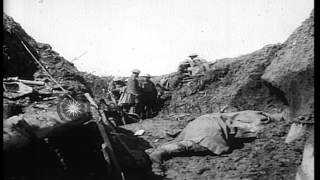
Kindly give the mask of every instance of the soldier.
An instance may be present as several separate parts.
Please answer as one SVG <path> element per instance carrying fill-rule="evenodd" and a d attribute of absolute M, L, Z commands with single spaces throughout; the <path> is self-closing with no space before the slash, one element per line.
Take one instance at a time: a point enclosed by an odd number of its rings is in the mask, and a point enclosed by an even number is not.
<path fill-rule="evenodd" d="M 143 80 L 141 84 L 142 90 L 142 110 L 144 115 L 142 116 L 147 118 L 151 117 L 155 110 L 155 106 L 157 101 L 157 90 L 155 84 L 149 79 L 151 78 L 150 74 L 145 74 L 147 75 L 143 77 L 146 78 Z"/>
<path fill-rule="evenodd" d="M 201 58 L 197 57 L 193 59 L 191 67 L 189 69 L 191 76 L 202 74 L 208 70 L 208 65 L 207 61 L 203 58 Z"/>
<path fill-rule="evenodd" d="M 193 60 L 198 57 L 198 54 L 194 53 L 193 53 L 189 55 L 190 59 Z"/>
<path fill-rule="evenodd" d="M 192 70 L 197 64 L 198 59 L 199 61 L 199 55 L 195 53 L 191 54 L 189 56 L 190 59 L 189 62 L 189 67 L 187 68 L 187 72 L 188 72 L 190 76 L 194 74 L 192 74 Z"/>
<path fill-rule="evenodd" d="M 203 115 L 190 122 L 183 130 L 176 139 L 159 147 L 149 155 L 151 160 L 156 163 L 159 163 L 172 157 L 176 157 L 188 152 L 196 154 L 199 153 L 206 153 L 218 155 L 229 152 L 237 139 L 254 138 L 262 131 L 267 123 L 275 120 L 275 117 L 269 114 L 260 111 L 256 111 L 246 110 L 248 111 L 243 111 L 228 113 L 215 113 Z"/>
<path fill-rule="evenodd" d="M 201 58 L 197 55 L 199 54 L 190 54 L 189 57 L 190 57 L 189 62 L 189 67 L 187 67 L 187 73 L 191 76 L 198 75 L 202 74 L 208 70 L 209 68 L 207 61 L 203 58 Z"/>
<path fill-rule="evenodd" d="M 166 91 L 169 91 L 170 89 L 170 84 L 168 80 L 168 78 L 162 78 L 159 83 L 157 83 L 159 87 L 162 87 L 160 88 Z"/>
<path fill-rule="evenodd" d="M 128 80 L 126 89 L 124 91 L 123 95 L 120 99 L 118 104 L 122 106 L 127 106 L 129 109 L 129 113 L 133 114 L 139 117 L 139 115 L 141 112 L 141 89 L 139 85 L 138 78 L 140 71 L 141 70 L 135 69 L 131 71 L 132 73 L 131 77 Z"/>
<path fill-rule="evenodd" d="M 125 85 L 125 84 L 122 79 L 121 77 L 116 77 L 109 83 L 108 88 L 108 90 L 115 96 L 116 100 L 119 100 L 121 94 L 121 90 Z"/>
<path fill-rule="evenodd" d="M 180 63 L 178 69 L 178 73 L 184 76 L 186 75 L 184 74 L 188 74 L 188 70 L 187 70 L 190 66 L 191 61 L 188 59 L 186 59 Z"/>

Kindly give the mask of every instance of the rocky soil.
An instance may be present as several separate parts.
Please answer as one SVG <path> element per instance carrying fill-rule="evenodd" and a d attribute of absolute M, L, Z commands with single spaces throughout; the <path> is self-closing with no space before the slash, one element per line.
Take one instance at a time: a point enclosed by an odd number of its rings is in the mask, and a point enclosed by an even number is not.
<path fill-rule="evenodd" d="M 117 155 L 129 179 L 251 179 L 293 179 L 298 166 L 301 162 L 304 143 L 308 133 L 302 138 L 289 144 L 285 144 L 284 140 L 292 122 L 313 122 L 314 112 L 313 106 L 314 100 L 314 15 L 313 11 L 309 18 L 302 23 L 284 43 L 268 45 L 252 53 L 234 58 L 222 59 L 210 64 L 210 69 L 204 75 L 192 79 L 189 83 L 179 87 L 172 86 L 166 93 L 166 104 L 156 117 L 141 122 L 124 125 L 118 130 L 130 147 L 134 150 L 138 157 L 144 157 L 156 147 L 174 139 L 174 135 L 184 128 L 191 121 L 200 115 L 213 112 L 247 110 L 260 110 L 280 116 L 279 120 L 268 124 L 264 131 L 254 141 L 235 144 L 232 153 L 219 156 L 204 155 L 198 156 L 176 157 L 167 161 L 160 166 L 148 162 L 130 161 L 125 153 L 118 144 L 114 143 Z M 100 77 L 80 72 L 73 65 L 51 49 L 49 45 L 37 42 L 32 38 L 11 18 L 4 14 L 4 37 L 3 53 L 5 69 L 4 73 L 5 77 L 17 76 L 24 79 L 47 79 L 46 75 L 31 58 L 24 49 L 20 42 L 21 37 L 27 44 L 30 49 L 54 77 L 68 90 L 78 92 L 92 92 L 98 99 L 101 95 L 101 90 L 109 82 L 111 77 Z M 70 166 L 76 167 L 67 175 L 67 179 L 75 178 L 75 174 L 81 172 L 81 179 L 101 179 L 105 177 L 104 167 L 100 151 L 98 147 L 100 142 L 95 127 L 81 126 L 56 133 L 53 139 L 55 146 L 65 153 Z M 29 97 L 21 98 L 17 100 L 4 99 L 4 117 L 8 118 L 15 115 L 21 115 L 30 123 L 36 119 L 41 122 L 53 122 L 49 119 L 58 117 L 55 111 L 58 99 L 54 95 L 46 96 L 39 94 Z M 43 161 L 47 158 L 53 157 L 43 144 L 38 142 L 32 142 L 28 148 L 34 148 L 40 153 L 36 156 L 27 156 L 30 151 L 17 156 L 17 152 L 12 152 L 7 160 L 11 169 L 24 169 L 34 157 L 38 157 L 33 169 L 51 174 L 58 174 L 62 176 L 60 168 L 53 169 Z M 169 84 L 174 84 L 177 78 L 177 73 L 153 78 L 157 82 L 164 78 L 169 78 Z M 132 136 L 134 132 L 141 129 L 145 130 L 144 134 L 138 137 Z M 58 89 L 54 83 L 48 82 L 48 86 Z M 78 164 L 95 164 L 90 168 Z M 28 163 L 17 164 L 21 159 Z M 47 162 L 57 163 L 53 158 Z M 37 163 L 45 163 L 42 168 Z M 141 168 L 144 173 L 138 172 Z M 49 96 L 54 98 L 46 100 Z M 9 172 L 13 174 L 17 171 Z"/>

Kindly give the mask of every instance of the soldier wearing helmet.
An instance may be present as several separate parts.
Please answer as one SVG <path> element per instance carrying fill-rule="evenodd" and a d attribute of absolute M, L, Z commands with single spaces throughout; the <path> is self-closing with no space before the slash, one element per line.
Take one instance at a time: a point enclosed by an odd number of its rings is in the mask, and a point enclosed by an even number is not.
<path fill-rule="evenodd" d="M 198 54 L 194 53 L 193 53 L 189 55 L 190 59 L 192 60 L 196 58 L 197 56 L 198 58 Z"/>
<path fill-rule="evenodd" d="M 121 93 L 121 89 L 126 85 L 124 81 L 123 81 L 121 77 L 116 77 L 109 83 L 108 88 L 108 90 L 115 96 L 116 100 L 119 100 Z"/>
<path fill-rule="evenodd" d="M 155 84 L 149 79 L 151 78 L 150 74 L 146 74 L 144 77 L 143 81 L 141 82 L 142 94 L 141 96 L 142 104 L 143 118 L 147 118 L 151 117 L 154 112 L 156 108 L 155 106 L 157 102 L 157 90 Z"/>
<path fill-rule="evenodd" d="M 120 99 L 118 104 L 122 106 L 126 106 L 129 110 L 129 113 L 132 113 L 138 116 L 140 116 L 141 110 L 141 89 L 139 85 L 138 79 L 139 73 L 140 75 L 140 70 L 136 69 L 131 70 L 132 74 L 127 83 L 127 87 L 123 95 Z"/>

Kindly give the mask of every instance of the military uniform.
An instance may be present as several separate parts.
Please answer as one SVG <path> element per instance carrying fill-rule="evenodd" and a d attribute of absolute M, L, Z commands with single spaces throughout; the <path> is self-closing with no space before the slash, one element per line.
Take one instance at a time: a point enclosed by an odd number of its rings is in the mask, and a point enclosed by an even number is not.
<path fill-rule="evenodd" d="M 119 105 L 123 105 L 130 106 L 131 109 L 130 112 L 139 115 L 141 111 L 141 88 L 140 88 L 138 80 L 136 76 L 132 75 L 128 80 L 126 89 L 125 89 L 123 94 L 120 98 L 119 103 Z M 131 71 L 135 74 L 139 74 L 140 72 L 140 71 L 135 69 L 135 70 Z"/>
<path fill-rule="evenodd" d="M 115 79 L 111 81 L 108 86 L 108 90 L 115 96 L 116 100 L 120 100 L 119 99 L 121 95 L 121 88 L 125 86 L 125 83 L 119 78 L 113 78 Z"/>
<path fill-rule="evenodd" d="M 151 116 L 151 115 L 155 109 L 155 106 L 157 102 L 157 90 L 155 85 L 150 79 L 150 75 L 147 75 L 145 80 L 141 82 L 142 93 L 141 97 L 142 103 L 142 109 L 143 113 L 145 113 L 147 118 Z"/>
<path fill-rule="evenodd" d="M 248 111 L 243 111 L 231 113 L 217 113 L 207 114 L 199 117 L 193 121 L 189 123 L 176 139 L 176 140 L 170 143 L 160 146 L 157 150 L 150 154 L 150 159 L 158 163 L 165 159 L 187 152 L 210 152 L 217 155 L 228 152 L 230 149 L 230 140 L 234 138 L 249 138 L 256 137 L 258 132 L 263 129 L 263 125 L 269 122 L 271 117 L 267 114 L 260 111 L 254 111 L 246 110 Z"/>

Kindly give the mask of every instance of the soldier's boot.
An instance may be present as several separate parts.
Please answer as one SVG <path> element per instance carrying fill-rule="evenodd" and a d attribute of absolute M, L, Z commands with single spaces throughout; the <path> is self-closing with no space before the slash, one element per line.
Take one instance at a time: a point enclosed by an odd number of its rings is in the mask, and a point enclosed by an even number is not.
<path fill-rule="evenodd" d="M 151 153 L 149 156 L 152 162 L 159 164 L 161 164 L 164 160 L 168 158 L 169 154 L 166 150 L 162 149 L 158 149 L 160 150 L 157 150 Z"/>
<path fill-rule="evenodd" d="M 149 110 L 149 117 L 152 118 L 153 117 L 155 113 L 155 109 L 154 105 L 150 105 Z"/>
<path fill-rule="evenodd" d="M 135 104 L 136 105 L 131 106 L 129 113 L 129 114 L 133 114 L 133 115 L 137 116 L 137 118 L 141 120 L 141 115 L 139 109 L 140 108 L 139 105 Z"/>
<path fill-rule="evenodd" d="M 126 105 L 124 105 L 123 107 L 122 105 L 122 109 L 125 113 L 129 113 L 130 111 L 130 106 Z"/>
<path fill-rule="evenodd" d="M 145 118 L 150 118 L 151 116 L 151 110 L 149 106 L 147 106 L 145 112 Z"/>
<path fill-rule="evenodd" d="M 185 147 L 184 144 L 178 143 L 170 143 L 172 144 L 167 144 L 162 146 L 155 151 L 150 154 L 149 156 L 152 161 L 159 164 L 166 160 L 176 156 L 178 156 L 183 153 L 187 151 L 188 147 Z"/>
<path fill-rule="evenodd" d="M 141 118 L 142 119 L 146 119 L 147 117 L 147 116 L 146 112 L 144 108 L 143 109 L 141 105 L 140 109 L 140 113 L 139 114 Z"/>
<path fill-rule="evenodd" d="M 141 103 L 137 103 L 136 106 L 135 110 L 136 108 L 136 113 L 139 117 L 140 120 L 142 120 L 142 119 L 145 115 L 145 113 L 143 109 L 143 105 Z"/>

